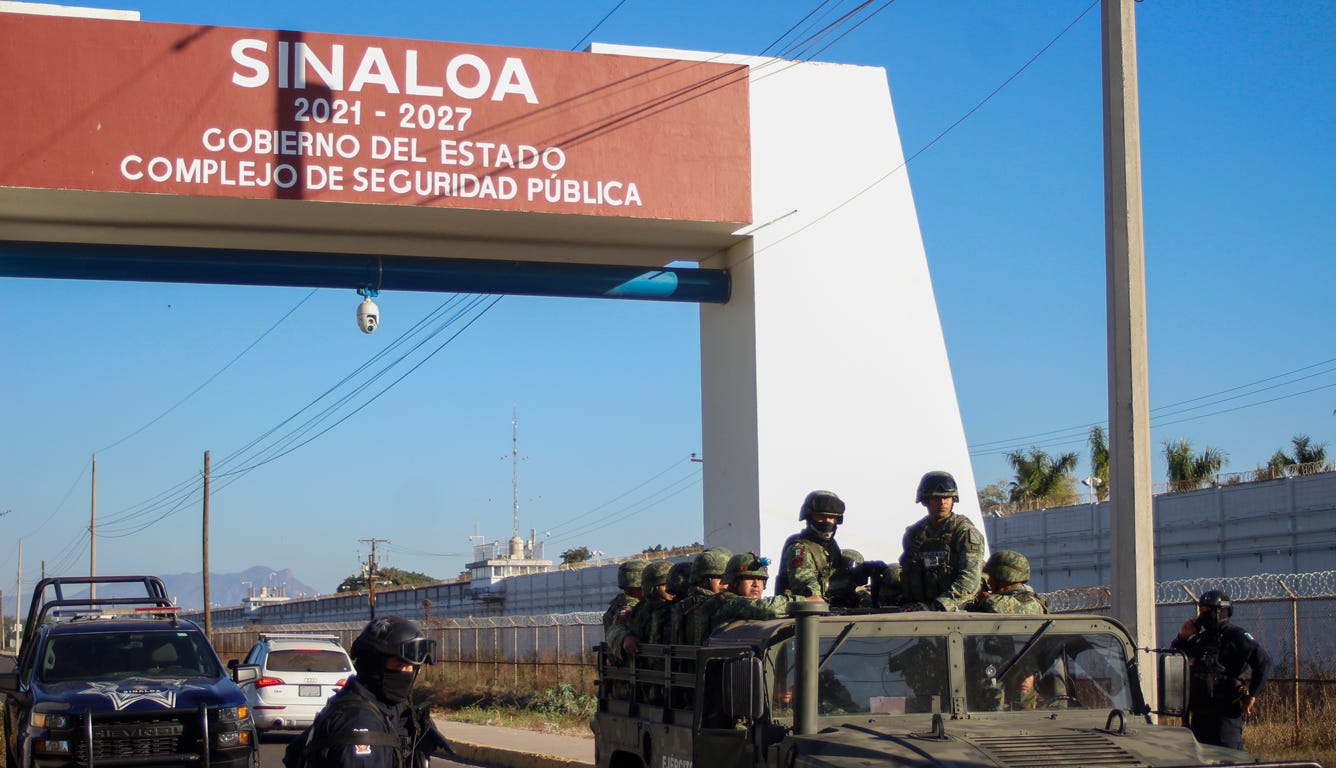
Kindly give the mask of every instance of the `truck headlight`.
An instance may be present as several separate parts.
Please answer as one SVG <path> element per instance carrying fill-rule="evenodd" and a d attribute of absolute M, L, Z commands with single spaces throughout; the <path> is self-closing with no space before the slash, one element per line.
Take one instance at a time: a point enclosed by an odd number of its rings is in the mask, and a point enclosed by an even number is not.
<path fill-rule="evenodd" d="M 221 723 L 237 723 L 246 720 L 248 716 L 248 708 L 244 705 L 224 708 L 218 710 L 218 718 Z"/>
<path fill-rule="evenodd" d="M 31 725 L 38 727 L 42 727 L 52 729 L 60 729 L 68 727 L 69 719 L 67 715 L 41 712 L 36 712 L 31 714 Z"/>

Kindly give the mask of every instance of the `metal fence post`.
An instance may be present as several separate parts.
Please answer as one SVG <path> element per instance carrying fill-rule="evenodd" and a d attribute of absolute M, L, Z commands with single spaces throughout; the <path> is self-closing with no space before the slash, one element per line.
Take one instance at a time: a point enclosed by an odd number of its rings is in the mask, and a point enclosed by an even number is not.
<path fill-rule="evenodd" d="M 1290 599 L 1292 622 L 1292 641 L 1294 680 L 1293 697 L 1293 717 L 1294 733 L 1293 742 L 1295 746 L 1299 746 L 1301 733 L 1300 716 L 1300 707 L 1301 699 L 1299 690 L 1300 682 L 1300 674 L 1298 610 L 1297 611 L 1298 599 L 1294 592 L 1285 584 L 1284 580 L 1278 579 L 1279 584 L 1285 591 Z"/>

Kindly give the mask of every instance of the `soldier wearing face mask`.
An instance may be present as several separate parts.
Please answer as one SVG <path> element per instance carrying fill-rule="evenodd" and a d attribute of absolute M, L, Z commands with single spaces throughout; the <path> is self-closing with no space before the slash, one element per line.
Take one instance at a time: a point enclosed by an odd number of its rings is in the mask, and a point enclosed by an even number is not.
<path fill-rule="evenodd" d="M 817 490 L 808 494 L 801 507 L 799 519 L 807 523 L 804 530 L 788 538 L 784 545 L 776 579 L 776 594 L 787 595 L 825 597 L 832 577 L 844 566 L 844 558 L 835 538 L 836 529 L 843 520 L 845 504 L 834 492 Z"/>
<path fill-rule="evenodd" d="M 285 752 L 284 764 L 318 768 L 418 768 L 426 765 L 433 754 L 450 754 L 451 749 L 430 718 L 429 706 L 413 706 L 409 695 L 422 663 L 434 663 L 435 645 L 412 621 L 395 615 L 372 620 L 352 643 L 350 653 L 357 674 L 332 698 L 310 728 L 291 743 Z"/>

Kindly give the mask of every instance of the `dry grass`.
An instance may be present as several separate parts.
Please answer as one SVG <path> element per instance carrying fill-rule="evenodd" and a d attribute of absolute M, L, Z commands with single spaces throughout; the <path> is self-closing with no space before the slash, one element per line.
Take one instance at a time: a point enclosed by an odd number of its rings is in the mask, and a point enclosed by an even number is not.
<path fill-rule="evenodd" d="M 1336 686 L 1326 685 L 1305 686 L 1301 689 L 1300 714 L 1297 735 L 1295 724 L 1293 697 L 1293 689 L 1288 686 L 1272 685 L 1263 695 L 1254 716 L 1245 725 L 1245 748 L 1267 760 L 1316 760 L 1326 766 L 1336 768 Z"/>

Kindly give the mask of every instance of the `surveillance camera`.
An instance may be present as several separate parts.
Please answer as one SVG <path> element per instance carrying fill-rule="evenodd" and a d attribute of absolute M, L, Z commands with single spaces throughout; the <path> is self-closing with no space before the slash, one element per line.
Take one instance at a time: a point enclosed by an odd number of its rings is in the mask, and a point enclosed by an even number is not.
<path fill-rule="evenodd" d="M 366 296 L 359 305 L 356 312 L 358 325 L 363 333 L 370 334 L 376 330 L 379 322 L 379 309 L 375 302 Z"/>

